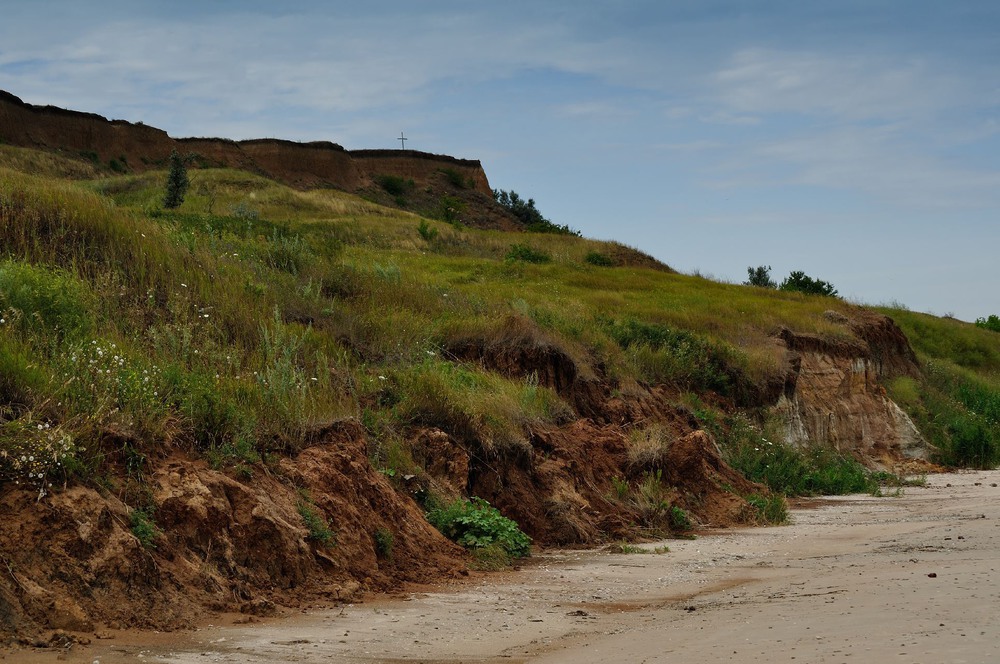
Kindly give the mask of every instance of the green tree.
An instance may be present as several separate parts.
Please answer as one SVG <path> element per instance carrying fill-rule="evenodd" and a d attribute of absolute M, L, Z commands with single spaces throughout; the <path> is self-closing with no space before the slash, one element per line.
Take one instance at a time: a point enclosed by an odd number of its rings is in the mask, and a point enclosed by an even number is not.
<path fill-rule="evenodd" d="M 985 318 L 979 318 L 975 321 L 975 325 L 978 327 L 990 330 L 996 332 L 1000 332 L 1000 318 L 996 314 L 992 314 Z"/>
<path fill-rule="evenodd" d="M 168 209 L 173 209 L 179 207 L 182 203 L 190 182 L 187 175 L 187 170 L 183 159 L 175 149 L 172 152 L 169 159 L 169 168 L 166 187 L 166 191 L 163 202 L 164 207 Z"/>
<path fill-rule="evenodd" d="M 748 276 L 748 280 L 742 283 L 743 285 L 754 286 L 773 289 L 777 287 L 777 283 L 770 277 L 771 266 L 760 265 L 760 266 L 747 268 Z"/>
<path fill-rule="evenodd" d="M 545 218 L 537 208 L 534 199 L 523 200 L 514 190 L 509 192 L 497 189 L 493 191 L 495 201 L 511 213 L 524 225 L 526 230 L 533 232 L 562 234 L 579 236 L 581 232 L 570 229 L 567 225 L 559 225 Z"/>
<path fill-rule="evenodd" d="M 836 296 L 838 292 L 831 283 L 821 280 L 812 278 L 801 271 L 792 271 L 789 276 L 784 279 L 778 288 L 784 291 L 795 291 L 810 294 L 828 296 Z"/>

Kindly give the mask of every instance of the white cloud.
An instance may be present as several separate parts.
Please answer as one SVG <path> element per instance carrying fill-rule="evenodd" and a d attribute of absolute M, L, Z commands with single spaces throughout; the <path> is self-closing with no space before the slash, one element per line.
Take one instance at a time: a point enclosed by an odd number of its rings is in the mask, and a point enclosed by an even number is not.
<path fill-rule="evenodd" d="M 737 51 L 726 66 L 713 76 L 719 98 L 736 113 L 781 113 L 816 114 L 851 120 L 879 120 L 922 117 L 948 107 L 969 95 L 966 83 L 959 78 L 939 71 L 918 57 L 798 52 L 766 48 L 752 48 Z"/>

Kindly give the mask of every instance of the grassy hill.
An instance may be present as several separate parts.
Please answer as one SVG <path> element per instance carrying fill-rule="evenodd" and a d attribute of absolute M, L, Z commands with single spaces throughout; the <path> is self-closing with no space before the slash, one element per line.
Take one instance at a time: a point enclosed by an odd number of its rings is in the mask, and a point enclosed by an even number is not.
<path fill-rule="evenodd" d="M 709 390 L 739 405 L 763 405 L 760 393 L 780 376 L 780 354 L 771 337 L 779 327 L 833 339 L 847 335 L 824 311 L 853 309 L 841 300 L 730 285 L 656 268 L 640 253 L 623 246 L 568 236 L 484 231 L 429 221 L 333 190 L 297 191 L 251 174 L 223 169 L 196 170 L 188 199 L 178 211 L 161 211 L 164 172 L 101 178 L 86 162 L 5 146 L 0 153 L 0 221 L 4 261 L 0 266 L 0 303 L 3 309 L 5 431 L 45 422 L 82 447 L 112 429 L 139 450 L 183 443 L 213 455 L 252 461 L 271 451 L 299 448 L 324 426 L 348 416 L 363 419 L 381 449 L 393 447 L 414 423 L 452 426 L 461 421 L 485 446 L 522 445 L 533 421 L 555 422 L 572 410 L 557 393 L 522 376 L 501 375 L 455 354 L 473 342 L 479 346 L 549 346 L 572 359 L 580 375 L 609 380 L 626 392 L 634 384 L 665 384 L 694 395 Z M 933 411 L 964 412 L 995 392 L 1000 353 L 995 334 L 966 324 L 900 311 L 888 311 L 905 329 L 929 370 L 924 381 L 898 380 L 893 392 L 917 414 L 948 460 L 954 431 L 934 421 Z M 971 417 L 993 438 L 995 405 Z"/>
<path fill-rule="evenodd" d="M 703 520 L 773 521 L 779 495 L 736 475 L 722 460 L 711 458 L 713 446 L 690 434 L 713 433 L 726 461 L 776 492 L 872 489 L 877 478 L 850 457 L 786 446 L 770 408 L 787 389 L 786 347 L 777 341 L 783 329 L 824 348 L 855 348 L 862 342 L 842 321 L 874 315 L 842 300 L 728 284 L 676 273 L 633 248 L 566 235 L 499 232 L 427 219 L 331 189 L 300 191 L 243 171 L 194 169 L 189 194 L 179 210 L 161 210 L 165 171 L 116 176 L 58 154 L 0 145 L 0 493 L 29 492 L 38 498 L 80 484 L 124 503 L 132 533 L 146 545 L 156 541 L 164 501 L 157 474 L 167 461 L 187 457 L 244 484 L 274 478 L 288 487 L 312 536 L 339 516 L 315 494 L 322 486 L 291 472 L 286 462 L 356 426 L 364 450 L 351 462 L 379 471 L 378 485 L 415 501 L 439 521 L 448 499 L 484 495 L 543 543 L 593 542 L 595 537 L 689 529 L 688 512 Z M 1000 343 L 997 334 L 957 321 L 885 309 L 904 331 L 920 358 L 920 375 L 898 375 L 886 385 L 947 464 L 993 466 L 1000 460 Z M 388 559 L 394 540 L 388 525 L 365 535 L 371 561 Z M 447 456 L 459 448 L 465 467 Z"/>

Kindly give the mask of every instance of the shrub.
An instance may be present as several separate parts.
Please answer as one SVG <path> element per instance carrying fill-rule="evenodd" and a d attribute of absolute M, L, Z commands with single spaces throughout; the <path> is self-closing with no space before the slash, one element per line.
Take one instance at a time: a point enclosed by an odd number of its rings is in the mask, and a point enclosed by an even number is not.
<path fill-rule="evenodd" d="M 510 248 L 505 257 L 506 261 L 519 261 L 537 264 L 543 264 L 551 261 L 551 256 L 546 252 L 534 249 L 524 244 L 513 244 Z"/>
<path fill-rule="evenodd" d="M 465 202 L 458 198 L 451 196 L 443 196 L 440 202 L 440 218 L 449 223 L 454 224 L 460 223 L 461 219 L 461 214 L 465 211 L 466 207 Z"/>
<path fill-rule="evenodd" d="M 0 263 L 0 316 L 5 320 L 0 326 L 6 329 L 14 327 L 27 334 L 49 333 L 59 337 L 76 336 L 85 332 L 90 328 L 89 309 L 93 301 L 90 291 L 84 283 L 63 270 L 45 268 L 24 263 L 6 261 Z"/>
<path fill-rule="evenodd" d="M 586 254 L 584 261 L 589 264 L 601 267 L 613 267 L 615 264 L 614 260 L 605 254 L 597 251 L 591 251 Z"/>
<path fill-rule="evenodd" d="M 471 500 L 460 499 L 442 508 L 435 508 L 427 513 L 427 520 L 448 538 L 471 550 L 500 546 L 511 558 L 526 557 L 530 552 L 530 539 L 518 526 L 516 522 L 504 516 L 486 501 L 474 496 Z"/>
<path fill-rule="evenodd" d="M 800 292 L 807 294 L 826 296 L 836 296 L 839 292 L 828 282 L 811 278 L 801 271 L 793 271 L 778 286 L 779 290 Z"/>
<path fill-rule="evenodd" d="M 753 286 L 772 289 L 777 288 L 777 284 L 770 276 L 771 266 L 766 266 L 762 265 L 760 266 L 747 268 L 748 275 L 748 279 L 743 285 Z"/>
<path fill-rule="evenodd" d="M 580 236 L 580 232 L 570 229 L 567 225 L 558 225 L 548 220 L 539 212 L 533 199 L 524 200 L 515 191 L 494 190 L 493 193 L 495 201 L 520 221 L 528 231 L 542 233 L 549 233 Z"/>
<path fill-rule="evenodd" d="M 976 320 L 974 324 L 978 327 L 996 332 L 1000 332 L 1000 317 L 995 314 L 992 314 L 985 318 L 981 317 Z"/>
<path fill-rule="evenodd" d="M 405 179 L 401 177 L 393 175 L 381 175 L 376 180 L 380 187 L 387 193 L 395 197 L 401 197 L 413 190 L 415 187 L 415 182 L 411 179 Z"/>
<path fill-rule="evenodd" d="M 421 220 L 417 228 L 418 233 L 422 239 L 429 243 L 435 240 L 439 235 L 438 229 L 430 226 L 426 220 Z"/>
<path fill-rule="evenodd" d="M 671 505 L 669 512 L 670 529 L 683 532 L 689 531 L 694 527 L 687 512 L 681 508 L 675 505 Z"/>
<path fill-rule="evenodd" d="M 447 182 L 457 189 L 470 189 L 473 185 L 471 179 L 467 179 L 459 172 L 453 168 L 446 168 L 441 171 L 444 175 Z"/>

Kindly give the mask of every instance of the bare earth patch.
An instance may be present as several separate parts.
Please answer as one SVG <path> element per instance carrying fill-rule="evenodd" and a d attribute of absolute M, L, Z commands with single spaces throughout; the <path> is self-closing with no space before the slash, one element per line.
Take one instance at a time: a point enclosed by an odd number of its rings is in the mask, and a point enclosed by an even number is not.
<path fill-rule="evenodd" d="M 336 609 L 315 609 L 285 617 L 238 624 L 239 616 L 222 617 L 194 631 L 165 634 L 105 631 L 88 646 L 2 653 L 5 660 L 30 663 L 63 661 L 114 664 L 143 661 L 180 664 L 210 662 L 635 662 L 992 662 L 1000 660 L 1000 624 L 994 619 L 1000 591 L 1000 471 L 931 475 L 927 487 L 907 488 L 903 497 L 855 496 L 817 501 L 793 510 L 793 525 L 771 528 L 713 530 L 694 540 L 668 540 L 670 552 L 657 555 L 615 554 L 599 551 L 562 551 L 537 555 L 518 572 L 492 575 L 401 598 L 381 598 Z"/>

